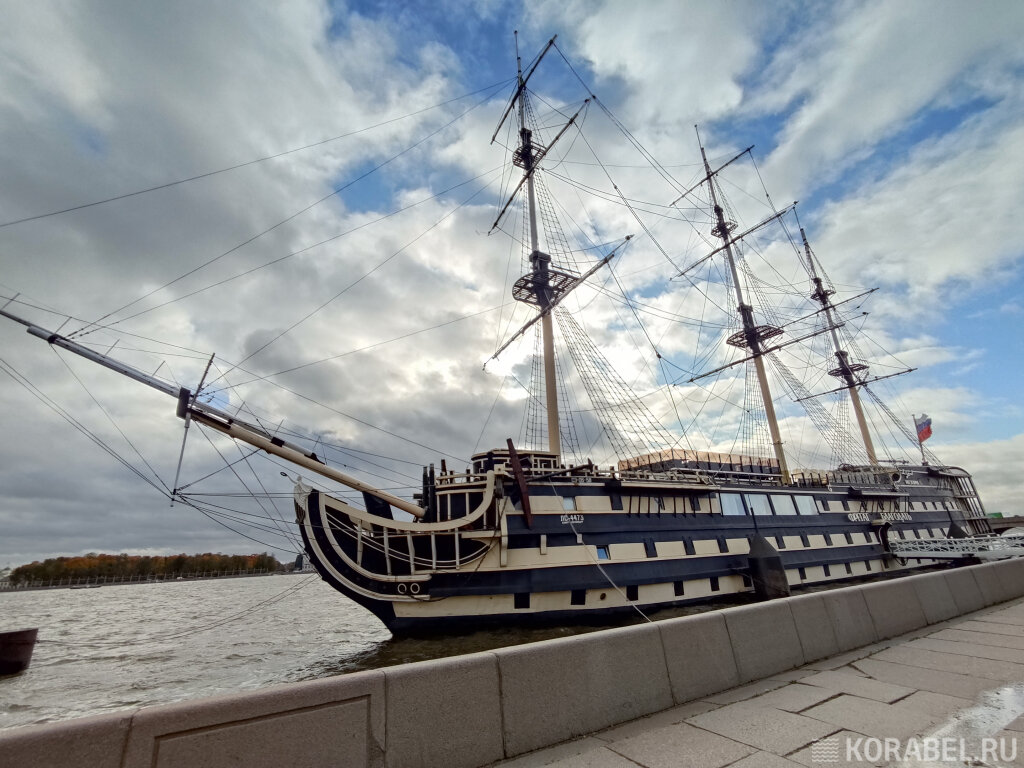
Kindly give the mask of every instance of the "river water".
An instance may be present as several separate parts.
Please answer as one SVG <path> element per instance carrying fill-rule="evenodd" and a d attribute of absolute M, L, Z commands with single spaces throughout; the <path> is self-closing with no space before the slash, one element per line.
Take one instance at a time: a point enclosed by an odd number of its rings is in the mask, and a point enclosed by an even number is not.
<path fill-rule="evenodd" d="M 594 630 L 595 626 L 482 631 L 454 636 L 394 639 L 376 618 L 324 584 L 315 574 L 108 586 L 92 589 L 62 589 L 0 593 L 0 631 L 38 626 L 39 636 L 29 670 L 19 675 L 0 678 L 0 729 L 330 676 L 346 672 L 472 652 Z"/>

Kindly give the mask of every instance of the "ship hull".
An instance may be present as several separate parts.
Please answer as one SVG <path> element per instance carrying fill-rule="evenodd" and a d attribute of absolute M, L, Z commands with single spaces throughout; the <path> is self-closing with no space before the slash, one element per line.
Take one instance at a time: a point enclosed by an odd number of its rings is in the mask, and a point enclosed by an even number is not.
<path fill-rule="evenodd" d="M 437 482 L 438 520 L 404 523 L 369 513 L 319 492 L 302 489 L 296 495 L 296 510 L 306 549 L 319 573 L 331 586 L 374 613 L 395 634 L 474 628 L 491 625 L 603 622 L 625 614 L 649 613 L 672 607 L 755 596 L 750 549 L 752 539 L 762 537 L 777 554 L 782 582 L 792 587 L 827 584 L 936 565 L 940 561 L 925 557 L 903 560 L 892 555 L 892 544 L 901 540 L 945 540 L 951 532 L 984 533 L 989 529 L 966 472 L 951 470 L 944 476 L 927 467 L 889 473 L 873 484 L 856 486 L 804 479 L 792 485 L 771 484 L 772 479 L 695 482 L 694 474 L 612 473 L 534 483 L 528 489 L 527 514 L 516 481 L 499 469 L 496 475 L 461 476 L 458 483 Z M 865 474 L 849 473 L 824 479 L 864 479 Z"/>

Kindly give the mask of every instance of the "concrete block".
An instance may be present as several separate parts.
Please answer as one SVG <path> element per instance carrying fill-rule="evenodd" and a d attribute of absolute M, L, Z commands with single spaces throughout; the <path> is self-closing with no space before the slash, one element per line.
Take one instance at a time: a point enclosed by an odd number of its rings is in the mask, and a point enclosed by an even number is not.
<path fill-rule="evenodd" d="M 680 704 L 731 688 L 740 684 L 739 676 L 724 618 L 717 612 L 660 621 L 656 623 L 661 635 L 674 703 Z"/>
<path fill-rule="evenodd" d="M 980 590 L 972 568 L 967 566 L 943 572 L 951 594 L 957 607 L 958 614 L 962 615 L 980 610 L 986 606 L 985 599 Z"/>
<path fill-rule="evenodd" d="M 1003 580 L 1007 587 L 1010 593 L 1010 600 L 1024 595 L 1024 558 L 1020 557 L 1005 561 L 1007 566 L 1003 576 Z"/>
<path fill-rule="evenodd" d="M 928 624 L 932 624 L 947 620 L 959 615 L 958 607 L 951 592 L 949 584 L 943 572 L 938 572 L 908 577 L 907 581 L 913 586 Z"/>
<path fill-rule="evenodd" d="M 840 652 L 848 651 L 876 642 L 878 638 L 866 603 L 860 587 L 847 587 L 821 593 L 830 617 Z"/>
<path fill-rule="evenodd" d="M 806 663 L 837 654 L 840 650 L 838 640 L 823 597 L 821 593 L 813 593 L 792 598 L 789 602 Z"/>
<path fill-rule="evenodd" d="M 673 701 L 660 630 L 656 624 L 645 624 L 496 650 L 501 678 L 501 694 L 506 757 L 510 757 L 671 707 Z"/>
<path fill-rule="evenodd" d="M 501 726 L 500 690 L 497 659 L 492 653 L 479 653 L 470 655 L 397 666 L 384 669 L 386 685 L 386 767 L 391 768 L 431 768 L 442 765 L 448 768 L 472 768 L 499 760 L 504 756 Z"/>
<path fill-rule="evenodd" d="M 377 670 L 312 681 L 273 687 L 252 692 L 139 710 L 132 721 L 123 768 L 221 768 L 225 766 L 289 766 L 295 768 L 318 768 L 325 765 L 381 768 L 383 761 L 385 739 L 384 716 L 384 673 Z"/>
<path fill-rule="evenodd" d="M 1009 598 L 999 575 L 1000 563 L 988 563 L 977 566 L 972 566 L 971 570 L 974 576 L 986 606 L 1001 603 Z"/>
<path fill-rule="evenodd" d="M 120 712 L 35 726 L 29 726 L 0 731 L 0 766 L 30 766 L 34 768 L 120 768 L 134 710 Z"/>
<path fill-rule="evenodd" d="M 927 621 L 913 585 L 905 579 L 895 579 L 889 581 L 866 585 L 861 589 L 879 640 L 894 637 L 928 625 Z"/>
<path fill-rule="evenodd" d="M 803 652 L 788 599 L 763 603 L 724 609 L 720 613 L 725 619 L 741 683 L 758 679 L 802 665 L 804 661 Z"/>
<path fill-rule="evenodd" d="M 1003 589 L 1003 601 L 1012 600 L 1024 594 L 1024 561 L 1018 558 L 1012 558 L 994 563 L 997 574 Z"/>

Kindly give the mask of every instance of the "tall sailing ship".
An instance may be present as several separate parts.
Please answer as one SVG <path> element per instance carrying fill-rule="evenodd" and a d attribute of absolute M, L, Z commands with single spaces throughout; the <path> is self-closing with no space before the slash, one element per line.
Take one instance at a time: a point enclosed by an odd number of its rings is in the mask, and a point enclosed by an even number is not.
<path fill-rule="evenodd" d="M 525 70 L 520 62 L 515 86 L 491 142 L 511 124 L 516 140 L 510 159 L 520 175 L 491 229 L 505 231 L 512 211 L 519 211 L 525 273 L 512 285 L 512 298 L 529 308 L 530 318 L 499 345 L 495 358 L 533 333 L 538 344 L 526 414 L 526 439 L 475 453 L 466 468 L 431 464 L 423 469 L 422 486 L 410 501 L 331 466 L 319 452 L 215 405 L 194 392 L 152 376 L 3 310 L 0 314 L 28 326 L 28 332 L 176 398 L 178 416 L 287 460 L 305 473 L 361 493 L 362 505 L 297 478 L 294 490 L 295 517 L 305 552 L 324 581 L 371 612 L 395 633 L 487 623 L 574 621 L 638 610 L 642 612 L 745 593 L 773 596 L 800 585 L 822 584 L 934 564 L 933 558 L 901 558 L 893 544 L 991 532 L 969 473 L 943 464 L 921 448 L 920 462 L 891 461 L 877 451 L 863 400 L 870 398 L 914 446 L 914 432 L 878 400 L 869 385 L 905 370 L 874 375 L 852 346 L 842 315 L 844 307 L 788 205 L 741 232 L 723 192 L 722 174 L 750 156 L 748 149 L 714 168 L 701 144 L 699 177 L 668 207 L 705 213 L 708 253 L 678 272 L 678 283 L 704 294 L 697 277 L 714 269 L 713 283 L 727 292 L 730 318 L 700 329 L 713 351 L 703 358 L 709 369 L 674 377 L 659 369 L 663 389 L 691 385 L 738 370 L 747 385 L 742 406 L 741 451 L 713 451 L 693 446 L 687 432 L 672 433 L 629 386 L 568 308 L 573 294 L 596 279 L 608 282 L 614 260 L 633 241 L 627 234 L 589 263 L 569 246 L 542 178 L 561 145 L 580 134 L 579 116 L 598 100 L 593 95 L 544 143 L 528 84 L 555 40 Z M 783 228 L 805 273 L 806 316 L 787 320 L 769 308 L 765 287 L 743 257 L 749 242 L 770 227 Z M 779 385 L 799 402 L 831 451 L 832 469 L 795 468 L 784 442 L 773 389 Z M 824 344 L 828 385 L 813 393 L 782 361 L 786 351 Z M 577 421 L 582 413 L 612 447 L 616 460 L 598 465 L 585 456 L 592 444 Z M 571 409 L 566 387 L 570 366 L 591 407 Z M 644 231 L 640 204 L 621 198 Z M 822 401 L 842 399 L 840 410 L 828 411 Z M 556 350 L 556 327 L 569 355 Z"/>

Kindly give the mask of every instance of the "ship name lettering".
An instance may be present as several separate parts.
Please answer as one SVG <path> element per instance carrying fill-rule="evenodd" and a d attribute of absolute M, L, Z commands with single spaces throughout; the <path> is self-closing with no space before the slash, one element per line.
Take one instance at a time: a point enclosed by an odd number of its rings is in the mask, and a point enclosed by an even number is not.
<path fill-rule="evenodd" d="M 870 517 L 868 513 L 864 512 L 852 512 L 847 515 L 849 521 L 856 522 L 870 522 Z"/>
<path fill-rule="evenodd" d="M 885 521 L 912 521 L 913 519 L 911 515 L 906 512 L 882 512 L 880 515 L 881 519 Z"/>
<path fill-rule="evenodd" d="M 582 523 L 584 520 L 583 516 L 578 514 L 563 514 L 560 518 L 561 524 L 567 524 Z"/>

